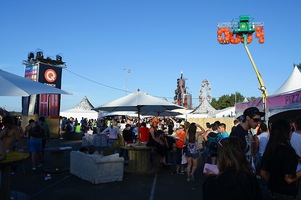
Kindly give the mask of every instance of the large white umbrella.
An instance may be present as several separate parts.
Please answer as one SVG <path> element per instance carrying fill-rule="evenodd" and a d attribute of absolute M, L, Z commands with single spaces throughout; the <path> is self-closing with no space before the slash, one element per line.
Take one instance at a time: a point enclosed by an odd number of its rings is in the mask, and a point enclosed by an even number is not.
<path fill-rule="evenodd" d="M 95 108 L 93 110 L 99 110 L 111 112 L 116 111 L 136 111 L 139 117 L 140 113 L 152 111 L 155 112 L 161 112 L 169 110 L 178 109 L 182 109 L 184 108 L 180 106 L 150 95 L 139 90 L 136 91 L 125 96 Z"/>
<path fill-rule="evenodd" d="M 146 94 L 148 93 L 141 92 L 138 88 L 138 90 L 125 96 L 95 108 L 92 109 L 94 110 L 98 110 L 111 112 L 118 111 L 136 111 L 138 115 L 138 121 L 140 124 L 140 116 L 142 112 L 147 112 L 151 111 L 156 112 L 161 112 L 169 110 L 180 109 L 184 109 L 184 107 L 171 103 L 168 102 L 159 98 Z"/>
<path fill-rule="evenodd" d="M 162 117 L 166 116 L 166 117 L 183 115 L 182 113 L 174 111 L 170 111 L 168 110 L 166 111 L 161 111 L 161 112 L 159 111 L 155 112 L 157 111 L 153 111 L 141 112 L 142 115 L 146 117 L 147 116 L 164 116 Z"/>
<path fill-rule="evenodd" d="M 4 71 L 0 69 L 0 85 L 2 86 L 0 92 L 0 96 L 27 96 L 35 94 L 71 94 L 63 90 L 46 85 L 26 78 Z"/>
<path fill-rule="evenodd" d="M 138 117 L 138 116 L 137 112 L 133 111 L 116 111 L 112 112 L 103 112 L 101 115 L 101 117 L 105 117 L 120 116 L 127 116 L 134 117 Z"/>

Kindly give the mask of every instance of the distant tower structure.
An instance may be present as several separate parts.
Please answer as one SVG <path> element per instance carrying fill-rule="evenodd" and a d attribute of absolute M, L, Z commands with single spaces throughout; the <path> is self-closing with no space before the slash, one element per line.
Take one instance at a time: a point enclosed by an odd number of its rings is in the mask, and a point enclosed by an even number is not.
<path fill-rule="evenodd" d="M 182 106 L 188 109 L 191 109 L 192 103 L 192 98 L 191 94 L 187 93 L 187 88 L 185 84 L 185 80 L 187 80 L 187 79 L 183 77 L 183 72 L 181 72 L 181 74 L 180 78 L 177 79 L 177 89 L 175 90 L 174 103 L 178 105 Z"/>
<path fill-rule="evenodd" d="M 207 100 L 210 104 L 212 100 L 211 92 L 211 89 L 209 81 L 205 79 L 204 81 L 203 79 L 200 89 L 199 102 L 201 103 L 205 100 Z"/>

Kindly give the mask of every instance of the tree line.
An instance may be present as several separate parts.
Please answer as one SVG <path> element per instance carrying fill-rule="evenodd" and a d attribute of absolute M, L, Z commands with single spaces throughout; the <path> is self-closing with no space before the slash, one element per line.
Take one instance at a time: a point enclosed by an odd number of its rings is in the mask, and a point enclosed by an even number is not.
<path fill-rule="evenodd" d="M 225 109 L 223 108 L 231 107 L 235 105 L 235 103 L 239 103 L 244 101 L 245 99 L 245 98 L 249 101 L 251 101 L 256 99 L 259 97 L 247 97 L 249 98 L 244 97 L 241 93 L 237 92 L 236 93 L 228 95 L 224 95 L 218 98 L 212 98 L 211 105 L 213 107 L 218 110 Z"/>

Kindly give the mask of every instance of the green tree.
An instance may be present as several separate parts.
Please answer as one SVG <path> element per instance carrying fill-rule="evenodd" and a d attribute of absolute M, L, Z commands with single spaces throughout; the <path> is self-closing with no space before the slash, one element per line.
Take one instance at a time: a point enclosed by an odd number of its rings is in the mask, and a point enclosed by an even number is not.
<path fill-rule="evenodd" d="M 220 110 L 225 108 L 230 107 L 235 105 L 235 103 L 242 102 L 243 102 L 244 98 L 245 98 L 241 93 L 237 92 L 235 94 L 225 95 L 222 96 L 217 99 L 216 98 L 212 98 L 212 100 L 211 104 L 215 109 Z"/>

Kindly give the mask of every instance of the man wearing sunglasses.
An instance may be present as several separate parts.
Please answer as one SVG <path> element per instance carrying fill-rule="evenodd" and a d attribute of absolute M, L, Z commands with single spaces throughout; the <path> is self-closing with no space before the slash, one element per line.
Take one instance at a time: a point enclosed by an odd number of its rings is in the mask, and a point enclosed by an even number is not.
<path fill-rule="evenodd" d="M 252 157 L 251 150 L 252 140 L 252 136 L 251 129 L 255 129 L 261 121 L 261 116 L 262 118 L 265 114 L 264 112 L 260 112 L 258 108 L 254 107 L 248 107 L 243 113 L 243 118 L 241 123 L 233 129 L 230 135 L 233 136 L 235 136 L 242 139 L 243 143 L 245 147 L 247 161 L 252 165 Z"/>

